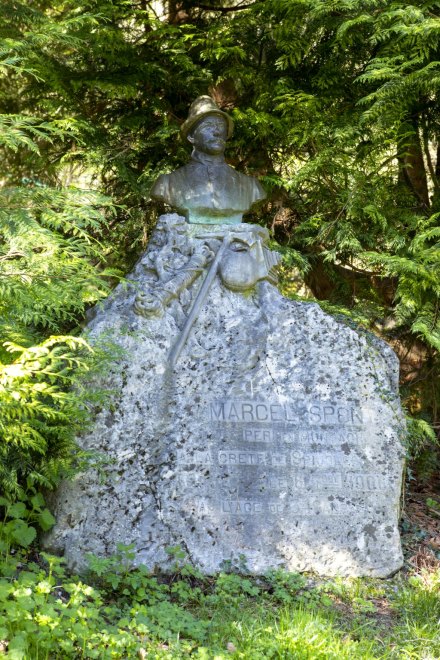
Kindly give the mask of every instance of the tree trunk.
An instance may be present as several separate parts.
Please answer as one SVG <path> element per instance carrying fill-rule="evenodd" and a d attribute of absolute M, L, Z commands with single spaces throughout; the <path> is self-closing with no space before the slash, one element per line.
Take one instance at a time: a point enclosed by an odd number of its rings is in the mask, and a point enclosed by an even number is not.
<path fill-rule="evenodd" d="M 431 205 L 433 214 L 440 211 L 440 186 L 438 186 L 434 189 L 434 193 L 432 199 Z M 435 173 L 436 180 L 440 183 L 440 141 L 437 146 L 436 152 Z"/>
<path fill-rule="evenodd" d="M 414 113 L 409 119 L 401 124 L 399 129 L 398 144 L 399 178 L 399 182 L 404 184 L 415 196 L 417 199 L 425 208 L 429 207 L 429 200 L 427 179 L 423 157 L 423 153 L 418 128 L 418 117 Z"/>
<path fill-rule="evenodd" d="M 167 4 L 168 4 L 168 22 L 172 24 L 178 24 L 186 22 L 188 20 L 189 16 L 187 12 L 184 7 L 184 3 L 180 0 L 169 0 Z"/>

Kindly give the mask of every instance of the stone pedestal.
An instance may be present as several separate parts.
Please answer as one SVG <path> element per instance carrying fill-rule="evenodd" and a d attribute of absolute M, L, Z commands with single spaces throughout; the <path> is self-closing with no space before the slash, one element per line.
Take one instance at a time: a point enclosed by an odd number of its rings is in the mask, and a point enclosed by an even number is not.
<path fill-rule="evenodd" d="M 282 297 L 272 282 L 272 262 L 262 229 L 254 226 L 193 227 L 173 215 L 162 217 L 152 243 L 130 277 L 130 289 L 118 287 L 88 325 L 94 341 L 107 332 L 124 350 L 124 357 L 103 385 L 116 391 L 110 410 L 98 413 L 94 430 L 79 442 L 106 458 L 100 474 L 94 469 L 61 486 L 54 502 L 57 525 L 46 539 L 47 548 L 65 553 L 70 564 L 82 568 L 87 551 L 103 556 L 113 553 L 118 542 L 135 545 L 136 563 L 167 569 L 170 560 L 165 548 L 178 545 L 186 551 L 188 560 L 209 574 L 242 557 L 251 572 L 260 573 L 278 565 L 292 571 L 314 571 L 322 575 L 389 576 L 403 564 L 397 525 L 403 458 L 401 439 L 404 429 L 397 388 L 398 362 L 390 347 L 370 334 L 358 332 L 323 312 L 317 304 L 293 302 Z M 268 267 L 256 284 L 233 288 L 240 277 L 233 273 L 241 258 L 245 272 L 252 260 Z M 236 247 L 229 233 L 248 238 Z"/>

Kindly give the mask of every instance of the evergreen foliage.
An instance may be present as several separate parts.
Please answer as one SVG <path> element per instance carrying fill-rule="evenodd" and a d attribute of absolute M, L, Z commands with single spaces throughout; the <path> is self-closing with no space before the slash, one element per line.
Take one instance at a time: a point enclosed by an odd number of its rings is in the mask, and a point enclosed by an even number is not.
<path fill-rule="evenodd" d="M 10 167 L 3 172 L 3 183 L 0 192 L 0 490 L 11 498 L 35 486 L 52 487 L 74 460 L 75 434 L 81 432 L 88 418 L 87 397 L 80 383 L 97 357 L 84 339 L 66 334 L 76 328 L 87 306 L 107 295 L 110 289 L 108 276 L 115 274 L 102 268 L 103 250 L 98 239 L 114 213 L 114 208 L 108 198 L 94 191 L 55 187 L 44 181 L 45 160 L 42 156 L 46 143 L 53 145 L 70 137 L 71 133 L 60 121 L 4 112 L 0 117 L 0 149 Z M 3 60 L 1 70 L 7 79 L 12 68 L 13 76 L 36 75 L 19 57 L 11 54 Z M 30 154 L 38 159 L 29 163 L 28 177 L 21 170 Z M 12 165 L 11 154 L 20 154 L 21 164 Z"/>
<path fill-rule="evenodd" d="M 379 333 L 395 348 L 402 360 L 402 382 L 409 411 L 420 419 L 412 450 L 433 452 L 434 433 L 426 432 L 425 443 L 419 442 L 423 421 L 430 420 L 438 435 L 439 359 L 439 280 L 438 201 L 440 163 L 438 143 L 440 26 L 438 3 L 382 2 L 268 0 L 234 16 L 209 17 L 208 31 L 204 33 L 203 47 L 220 94 L 228 89 L 223 82 L 230 81 L 229 101 L 233 104 L 241 162 L 260 173 L 272 192 L 265 219 L 280 242 L 307 258 L 306 268 L 295 258 L 314 297 Z M 219 24 L 228 25 L 234 49 L 228 52 L 223 43 L 218 45 Z M 238 45 L 245 46 L 246 58 L 237 56 Z M 251 29 L 258 38 L 249 39 Z M 435 456 L 430 465 L 437 467 Z"/>
<path fill-rule="evenodd" d="M 423 531 L 404 520 L 404 543 L 425 542 L 414 557 L 434 567 L 386 581 L 335 580 L 311 584 L 302 576 L 275 571 L 257 580 L 236 574 L 202 578 L 193 567 L 178 565 L 184 553 L 173 547 L 177 568 L 167 581 L 141 568 L 130 570 L 131 546 L 120 546 L 118 557 L 90 557 L 90 581 L 66 573 L 59 558 L 34 554 L 36 532 L 50 529 L 54 520 L 39 489 L 52 487 L 82 460 L 73 440 L 90 421 L 90 409 L 102 394 L 89 391 L 94 369 L 103 369 L 104 355 L 80 336 L 86 310 L 108 294 L 120 271 L 127 273 L 146 244 L 160 207 L 149 200 L 149 188 L 157 176 L 186 162 L 190 148 L 179 140 L 179 127 L 196 95 L 210 93 L 234 118 L 236 129 L 230 144 L 229 163 L 261 178 L 270 195 L 256 220 L 268 226 L 284 257 L 282 286 L 287 295 L 302 293 L 386 339 L 398 353 L 402 367 L 402 393 L 410 415 L 408 453 L 421 484 L 440 469 L 439 303 L 440 125 L 440 6 L 435 0 L 392 1 L 380 0 L 114 0 L 2 0 L 0 10 L 0 452 L 0 651 L 12 658 L 61 657 L 232 657 L 294 657 L 425 658 L 440 654 L 438 635 L 439 602 L 438 537 L 432 537 L 429 553 Z M 429 496 L 425 506 L 438 517 L 439 501 Z"/>
<path fill-rule="evenodd" d="M 2 243 L 0 270 L 2 340 L 29 349 L 53 334 L 69 335 L 87 308 L 107 292 L 103 260 L 127 273 L 146 242 L 160 207 L 148 200 L 149 188 L 159 173 L 176 168 L 187 160 L 190 148 L 178 139 L 179 124 L 185 119 L 189 104 L 198 94 L 209 93 L 234 117 L 236 129 L 230 144 L 230 164 L 261 178 L 270 195 L 257 220 L 269 226 L 286 256 L 284 291 L 291 292 L 298 268 L 310 294 L 328 309 L 343 313 L 387 339 L 401 358 L 403 395 L 414 420 L 411 456 L 432 453 L 439 429 L 439 289 L 440 283 L 438 217 L 440 201 L 439 112 L 440 10 L 437 2 L 366 0 L 257 0 L 253 2 L 173 0 L 169 2 L 108 2 L 104 0 L 15 2 L 5 0 L 0 7 L 0 147 L 3 162 L 0 212 Z M 21 355 L 4 350 L 2 354 L 6 365 Z M 71 183 L 95 192 L 73 189 Z"/>

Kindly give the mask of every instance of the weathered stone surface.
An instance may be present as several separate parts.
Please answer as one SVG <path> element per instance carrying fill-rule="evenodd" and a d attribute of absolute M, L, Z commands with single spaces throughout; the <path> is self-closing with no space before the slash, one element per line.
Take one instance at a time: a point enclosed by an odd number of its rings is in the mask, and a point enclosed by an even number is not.
<path fill-rule="evenodd" d="M 289 301 L 269 282 L 276 259 L 264 246 L 264 230 L 250 225 L 205 227 L 185 223 L 175 215 L 163 216 L 148 249 L 132 275 L 129 290 L 119 286 L 88 325 L 93 338 L 108 333 L 126 351 L 121 363 L 105 384 L 116 391 L 111 409 L 99 412 L 93 432 L 80 440 L 82 445 L 107 457 L 104 465 L 62 485 L 55 500 L 56 527 L 45 540 L 48 548 L 64 552 L 71 565 L 83 567 L 85 553 L 111 554 L 119 543 L 135 543 L 137 563 L 166 568 L 170 563 L 165 547 L 180 545 L 193 563 L 207 573 L 220 569 L 225 561 L 244 555 L 249 569 L 257 573 L 279 565 L 294 571 L 312 570 L 321 574 L 388 576 L 402 565 L 402 557 L 397 526 L 403 455 L 400 439 L 404 426 L 397 391 L 398 363 L 392 349 L 372 335 L 357 332 L 323 312 L 318 305 Z M 205 300 L 198 299 L 199 310 L 179 351 L 174 350 L 199 293 L 212 274 Z M 233 259 L 245 259 L 246 282 L 240 287 L 240 276 Z"/>

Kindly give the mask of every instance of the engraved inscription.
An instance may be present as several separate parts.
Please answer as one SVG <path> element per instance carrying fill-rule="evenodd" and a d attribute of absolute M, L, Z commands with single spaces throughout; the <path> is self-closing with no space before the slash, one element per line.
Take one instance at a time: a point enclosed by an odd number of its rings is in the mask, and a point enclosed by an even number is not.
<path fill-rule="evenodd" d="M 281 492 L 285 490 L 292 491 L 298 490 L 303 491 L 307 491 L 344 490 L 347 492 L 364 491 L 363 492 L 386 491 L 389 487 L 389 481 L 383 476 L 376 473 L 351 473 L 342 471 L 334 472 L 317 472 L 309 473 L 305 472 L 291 471 L 286 476 L 273 475 L 261 475 L 260 480 L 260 486 L 264 489 L 269 489 Z"/>
<path fill-rule="evenodd" d="M 301 444 L 323 444 L 327 445 L 340 444 L 346 442 L 354 445 L 362 443 L 362 435 L 357 432 L 345 430 L 332 430 L 320 431 L 306 426 L 298 427 L 289 427 L 288 431 L 271 428 L 265 428 L 260 425 L 242 427 L 241 438 L 244 442 L 279 444 L 279 443 L 300 445 Z"/>
<path fill-rule="evenodd" d="M 236 514 L 251 514 L 249 515 L 262 514 L 264 511 L 263 501 L 240 500 L 222 500 L 221 505 L 221 509 L 223 513 Z"/>
<path fill-rule="evenodd" d="M 311 403 L 303 401 L 296 401 L 283 404 L 258 401 L 223 400 L 211 402 L 209 408 L 209 419 L 213 422 L 250 423 L 270 424 L 283 423 L 305 423 L 311 425 L 363 425 L 362 413 L 357 407 L 347 405 L 324 403 Z"/>
<path fill-rule="evenodd" d="M 218 454 L 219 465 L 257 465 L 280 466 L 286 466 L 288 463 L 288 457 L 286 454 L 271 452 L 256 452 L 248 451 L 231 450 L 227 451 L 220 451 Z"/>
<path fill-rule="evenodd" d="M 229 477 L 233 468 L 245 469 L 255 467 L 277 470 L 278 475 L 261 474 L 259 478 L 265 484 L 265 488 L 280 489 L 318 491 L 333 489 L 370 492 L 377 491 L 386 491 L 389 487 L 389 480 L 381 474 L 364 471 L 362 458 L 349 459 L 341 452 L 313 452 L 295 451 L 287 452 L 265 451 L 250 451 L 234 449 L 219 451 L 215 454 L 210 450 L 187 453 L 183 450 L 177 451 L 177 464 L 182 465 L 208 467 L 215 466 L 229 468 Z M 192 474 L 195 483 L 202 480 L 199 475 Z"/>
<path fill-rule="evenodd" d="M 178 449 L 176 453 L 176 463 L 179 465 L 213 465 L 215 461 L 210 451 L 197 450 L 189 454 L 186 450 L 182 450 Z"/>
<path fill-rule="evenodd" d="M 356 467 L 362 469 L 364 462 L 359 456 L 350 457 L 348 463 L 347 455 L 343 452 L 339 451 L 327 452 L 316 452 L 297 450 L 290 452 L 290 462 L 292 466 L 303 468 L 336 468 L 344 466 Z"/>
<path fill-rule="evenodd" d="M 370 491 L 381 490 L 385 491 L 389 489 L 390 484 L 389 480 L 382 475 L 371 473 L 353 473 L 351 474 L 347 474 L 344 481 L 344 486 L 355 491 Z"/>
<path fill-rule="evenodd" d="M 221 515 L 245 523 L 256 518 L 289 516 L 300 520 L 306 518 L 363 515 L 366 506 L 374 506 L 375 493 L 389 490 L 390 483 L 388 478 L 374 471 L 374 460 L 365 449 L 369 431 L 367 420 L 368 413 L 351 403 L 338 401 L 324 402 L 297 400 L 286 403 L 256 400 L 238 400 L 226 399 L 212 402 L 208 405 L 210 425 L 209 440 L 196 449 L 178 448 L 176 459 L 178 464 L 190 466 L 178 483 L 182 493 L 191 484 L 201 496 L 188 502 L 188 509 L 197 515 L 217 518 Z"/>
<path fill-rule="evenodd" d="M 266 514 L 290 514 L 296 516 L 334 516 L 351 514 L 355 512 L 360 514 L 365 507 L 365 503 L 344 498 L 327 497 L 329 498 L 314 497 L 307 500 L 283 500 L 277 499 L 257 500 L 249 498 L 223 499 L 208 500 L 207 498 L 201 498 L 187 504 L 188 508 L 192 507 L 198 514 L 207 514 L 218 512 L 223 514 L 239 516 L 245 518 L 252 516 Z"/>
<path fill-rule="evenodd" d="M 249 442 L 258 442 L 269 443 L 285 441 L 287 434 L 277 431 L 271 429 L 251 428 L 244 428 L 242 432 L 243 434 L 243 440 Z"/>

